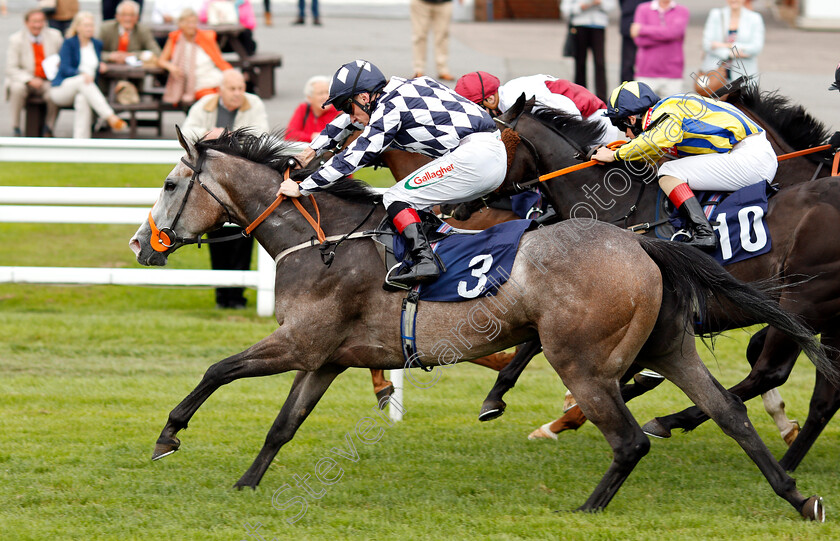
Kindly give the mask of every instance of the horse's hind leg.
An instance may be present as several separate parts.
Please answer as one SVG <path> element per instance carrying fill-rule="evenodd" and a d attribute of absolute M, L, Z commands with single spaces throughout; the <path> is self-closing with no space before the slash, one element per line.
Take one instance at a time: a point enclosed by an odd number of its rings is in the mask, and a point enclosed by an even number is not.
<path fill-rule="evenodd" d="M 520 345 L 511 362 L 503 369 L 499 373 L 493 387 L 483 402 L 479 417 L 479 421 L 488 421 L 501 416 L 504 412 L 506 405 L 502 398 L 507 391 L 513 388 L 519 377 L 533 357 L 541 351 L 542 347 L 540 340 L 536 339 Z"/>
<path fill-rule="evenodd" d="M 172 410 L 156 444 L 152 459 L 157 460 L 178 450 L 180 442 L 176 435 L 180 430 L 187 428 L 189 421 L 202 404 L 221 386 L 241 378 L 271 375 L 295 369 L 306 368 L 282 360 L 284 355 L 288 355 L 291 345 L 282 341 L 279 329 L 245 351 L 227 358 L 210 366 L 195 389 Z"/>
<path fill-rule="evenodd" d="M 746 408 L 738 397 L 726 391 L 711 375 L 701 361 L 695 347 L 693 336 L 686 334 L 683 339 L 681 348 L 671 354 L 652 359 L 645 365 L 659 372 L 683 390 L 688 397 L 720 426 L 724 432 L 735 440 L 755 463 L 778 495 L 786 500 L 806 518 L 821 520 L 825 518 L 820 498 L 805 499 L 797 490 L 795 482 L 777 462 L 758 435 L 747 415 Z"/>
<path fill-rule="evenodd" d="M 780 461 L 783 468 L 788 471 L 795 470 L 827 424 L 840 407 L 840 390 L 833 385 L 817 370 L 813 394 L 810 403 L 808 417 L 799 434 Z M 829 348 L 829 354 L 835 361 L 840 355 L 840 329 L 835 321 L 830 327 L 824 328 L 821 337 L 822 343 Z"/>
<path fill-rule="evenodd" d="M 745 379 L 728 390 L 743 400 L 748 400 L 783 384 L 787 379 L 800 353 L 800 348 L 791 340 L 775 328 L 769 328 L 765 344 L 751 371 Z M 672 429 L 679 428 L 688 431 L 697 427 L 710 418 L 700 409 L 695 406 L 674 414 L 656 418 L 648 423 L 643 427 L 648 434 L 658 437 L 670 437 Z"/>
<path fill-rule="evenodd" d="M 299 372 L 296 376 L 287 399 L 267 435 L 263 446 L 258 455 L 250 467 L 234 486 L 238 488 L 247 487 L 256 488 L 280 448 L 292 439 L 297 430 L 314 408 L 334 379 L 346 369 L 336 365 L 326 365 L 313 372 Z"/>

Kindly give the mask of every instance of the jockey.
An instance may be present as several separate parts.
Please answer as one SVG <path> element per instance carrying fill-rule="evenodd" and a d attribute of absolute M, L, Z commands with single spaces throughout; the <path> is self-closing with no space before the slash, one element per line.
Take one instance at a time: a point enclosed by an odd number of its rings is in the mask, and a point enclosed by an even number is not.
<path fill-rule="evenodd" d="M 331 104 L 347 114 L 336 117 L 297 158 L 304 164 L 308 163 L 318 150 L 334 148 L 347 132 L 351 123 L 363 124 L 364 130 L 352 144 L 328 160 L 299 185 L 290 179 L 282 183 L 277 193 L 295 197 L 327 189 L 333 182 L 373 162 L 387 148 L 396 148 L 429 156 L 435 159 L 398 182 L 383 194 L 383 203 L 395 228 L 405 238 L 407 251 L 414 262 L 414 266 L 389 280 L 405 286 L 436 280 L 440 273 L 433 253 L 422 231 L 421 222 L 416 210 L 443 203 L 458 203 L 473 200 L 494 190 L 503 182 L 506 172 L 506 152 L 495 124 L 485 111 L 433 79 L 421 76 L 410 80 L 394 77 L 388 83 L 378 67 L 364 60 L 356 60 L 341 66 L 331 80 L 328 99 L 324 105 Z"/>
<path fill-rule="evenodd" d="M 496 116 L 508 110 L 524 92 L 528 99 L 533 97 L 536 101 L 535 109 L 542 107 L 555 109 L 585 120 L 597 122 L 603 126 L 604 130 L 602 137 L 596 143 L 605 144 L 625 138 L 623 132 L 614 126 L 606 115 L 607 105 L 584 87 L 565 80 L 542 74 L 517 78 L 501 85 L 498 78 L 486 72 L 476 71 L 460 77 L 455 85 L 455 91 L 470 100 L 484 107 L 491 115 Z"/>
<path fill-rule="evenodd" d="M 611 93 L 608 115 L 616 126 L 627 130 L 633 140 L 615 150 L 600 147 L 592 157 L 601 162 L 646 160 L 652 166 L 665 154 L 681 159 L 665 162 L 658 170 L 660 187 L 688 221 L 693 237 L 688 243 L 701 249 L 715 250 L 717 239 L 692 189 L 731 191 L 762 181 L 771 182 L 777 170 L 777 159 L 763 129 L 735 107 L 727 103 L 693 94 L 679 94 L 661 99 L 644 83 L 632 81 L 623 83 Z"/>

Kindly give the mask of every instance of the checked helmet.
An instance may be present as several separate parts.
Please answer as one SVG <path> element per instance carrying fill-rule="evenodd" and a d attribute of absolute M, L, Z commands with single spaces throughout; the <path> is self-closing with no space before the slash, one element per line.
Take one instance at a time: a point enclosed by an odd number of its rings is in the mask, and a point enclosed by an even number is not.
<path fill-rule="evenodd" d="M 352 99 L 358 94 L 365 92 L 372 93 L 381 89 L 386 85 L 386 79 L 382 72 L 373 64 L 365 60 L 355 60 L 341 66 L 332 77 L 329 89 L 329 99 L 323 104 L 324 108 L 329 104 L 333 104 L 337 109 L 346 112 Z"/>
<path fill-rule="evenodd" d="M 611 93 L 609 100 L 606 116 L 612 119 L 614 123 L 618 119 L 622 119 L 634 115 L 640 115 L 655 105 L 660 99 L 652 89 L 644 83 L 636 81 L 625 81 Z"/>

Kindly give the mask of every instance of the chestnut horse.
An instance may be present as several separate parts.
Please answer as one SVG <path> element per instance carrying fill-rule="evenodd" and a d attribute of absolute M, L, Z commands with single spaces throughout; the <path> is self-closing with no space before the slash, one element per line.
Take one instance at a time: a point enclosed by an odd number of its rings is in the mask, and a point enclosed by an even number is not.
<path fill-rule="evenodd" d="M 618 394 L 618 380 L 633 362 L 657 371 L 676 384 L 733 438 L 756 464 L 775 492 L 807 519 L 824 520 L 825 512 L 820 497 L 805 498 L 762 442 L 748 418 L 743 404 L 718 384 L 699 359 L 690 322 L 703 314 L 708 299 L 726 300 L 752 321 L 765 321 L 785 331 L 823 371 L 836 377 L 833 368 L 808 330 L 759 291 L 734 279 L 709 257 L 687 246 L 637 236 L 594 220 L 572 220 L 524 233 L 508 281 L 500 286 L 493 309 L 482 298 L 458 303 L 420 303 L 415 338 L 423 348 L 407 362 L 403 360 L 399 326 L 402 294 L 382 291 L 383 272 L 374 243 L 363 235 L 343 243 L 331 266 L 325 266 L 310 242 L 313 226 L 320 238 L 326 232 L 334 235 L 377 224 L 385 215 L 380 196 L 353 179 L 340 182 L 315 197 L 298 202 L 299 212 L 288 201 L 273 199 L 289 161 L 285 144 L 270 135 L 254 136 L 241 130 L 191 145 L 178 133 L 186 154 L 166 178 L 160 196 L 129 245 L 142 265 L 163 265 L 174 250 L 228 221 L 244 226 L 260 223 L 252 234 L 277 262 L 275 313 L 279 328 L 258 343 L 211 366 L 195 389 L 172 410 L 155 446 L 154 460 L 171 454 L 181 446 L 177 436 L 205 401 L 220 387 L 238 379 L 297 371 L 289 395 L 254 462 L 237 483 L 236 487 L 256 487 L 281 447 L 290 440 L 336 377 L 349 367 L 392 369 L 447 364 L 491 353 L 525 341 L 539 339 L 550 364 L 577 396 L 580 408 L 603 433 L 613 451 L 613 460 L 604 476 L 580 510 L 604 509 L 651 445 Z M 463 352 L 447 340 L 453 321 L 457 326 Z M 460 323 L 493 321 L 490 334 L 487 326 Z M 318 224 L 302 214 L 320 214 Z"/>

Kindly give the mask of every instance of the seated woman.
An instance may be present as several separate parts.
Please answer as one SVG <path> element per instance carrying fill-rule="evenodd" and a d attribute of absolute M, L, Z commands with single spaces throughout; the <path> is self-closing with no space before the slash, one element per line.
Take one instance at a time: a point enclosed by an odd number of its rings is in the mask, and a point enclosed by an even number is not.
<path fill-rule="evenodd" d="M 198 16 L 193 9 L 185 9 L 178 18 L 178 29 L 170 33 L 157 64 L 169 73 L 163 97 L 164 103 L 189 105 L 206 95 L 218 92 L 222 79 L 222 72 L 233 67 L 222 58 L 221 52 L 216 42 L 216 33 L 211 30 L 199 30 L 198 25 Z"/>
<path fill-rule="evenodd" d="M 287 140 L 304 142 L 308 143 L 313 141 L 321 132 L 339 113 L 332 105 L 322 106 L 329 99 L 329 78 L 325 76 L 314 76 L 307 81 L 304 88 L 305 101 L 297 107 L 285 131 L 285 136 Z"/>
<path fill-rule="evenodd" d="M 116 131 L 126 130 L 126 122 L 117 116 L 95 82 L 99 72 L 105 71 L 105 65 L 100 63 L 103 43 L 94 37 L 95 30 L 94 15 L 89 12 L 83 11 L 76 14 L 66 34 L 67 38 L 59 51 L 60 62 L 58 71 L 48 95 L 50 100 L 60 107 L 73 105 L 75 113 L 73 132 L 73 138 L 90 138 L 93 119 L 92 114 L 93 110 L 102 118 L 106 119 L 111 128 Z"/>

